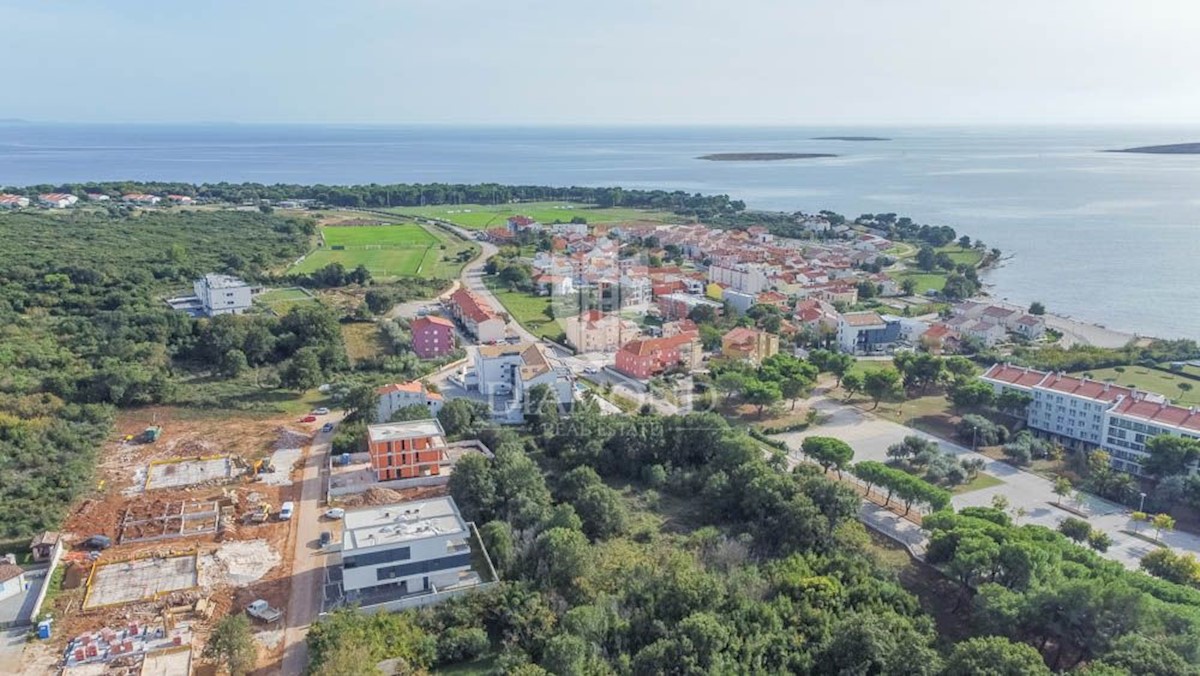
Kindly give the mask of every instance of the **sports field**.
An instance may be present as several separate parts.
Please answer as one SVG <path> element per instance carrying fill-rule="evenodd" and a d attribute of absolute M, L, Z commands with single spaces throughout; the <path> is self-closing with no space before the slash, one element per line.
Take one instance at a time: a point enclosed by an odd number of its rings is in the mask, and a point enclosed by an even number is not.
<path fill-rule="evenodd" d="M 442 257 L 441 240 L 419 225 L 413 224 L 374 226 L 339 226 L 323 227 L 321 231 L 325 245 L 310 254 L 289 271 L 299 273 L 311 272 L 337 261 L 350 271 L 362 264 L 377 278 L 420 275 L 429 276 Z"/>
<path fill-rule="evenodd" d="M 285 314 L 294 306 L 302 304 L 318 302 L 312 295 L 300 288 L 290 287 L 267 290 L 256 297 L 255 301 L 266 306 L 277 314 Z"/>
<path fill-rule="evenodd" d="M 518 204 L 490 205 L 467 204 L 461 205 L 444 205 L 425 207 L 399 207 L 392 210 L 398 213 L 408 215 L 435 218 L 451 222 L 465 228 L 481 230 L 505 225 L 508 218 L 515 215 L 524 215 L 544 224 L 559 222 L 569 222 L 576 217 L 585 218 L 589 224 L 598 224 L 634 221 L 681 222 L 686 219 L 669 212 L 651 211 L 620 207 L 603 208 L 580 204 L 557 202 L 531 202 Z"/>

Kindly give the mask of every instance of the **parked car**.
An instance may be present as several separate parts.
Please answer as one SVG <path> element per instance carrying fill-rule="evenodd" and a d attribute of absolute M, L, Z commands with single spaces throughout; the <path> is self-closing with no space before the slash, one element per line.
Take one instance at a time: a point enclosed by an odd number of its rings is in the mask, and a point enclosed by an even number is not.
<path fill-rule="evenodd" d="M 325 407 L 320 407 L 313 410 L 312 413 L 314 415 L 328 415 L 331 410 Z"/>
<path fill-rule="evenodd" d="M 584 369 L 584 373 L 589 374 L 598 374 L 599 372 L 597 368 L 588 366 Z"/>
<path fill-rule="evenodd" d="M 299 422 L 304 423 L 309 423 L 314 422 L 318 419 L 313 415 L 308 415 L 300 418 Z"/>
<path fill-rule="evenodd" d="M 102 535 L 93 535 L 87 539 L 82 543 L 84 548 L 96 550 L 103 550 L 112 546 L 112 541 L 110 537 Z"/>
<path fill-rule="evenodd" d="M 291 519 L 294 509 L 294 503 L 290 501 L 282 503 L 279 514 L 279 519 L 285 521 Z"/>
<path fill-rule="evenodd" d="M 259 598 L 246 606 L 246 612 L 253 617 L 268 623 L 274 622 L 282 618 L 283 614 L 281 610 L 269 606 L 268 602 Z"/>
<path fill-rule="evenodd" d="M 332 422 L 322 425 L 321 431 L 324 433 L 328 433 L 333 431 L 335 426 Z"/>
<path fill-rule="evenodd" d="M 343 518 L 345 514 L 345 510 L 341 508 L 331 508 L 324 513 L 324 517 L 328 519 L 335 520 L 339 520 Z"/>
<path fill-rule="evenodd" d="M 319 538 L 319 546 L 322 548 L 326 547 L 331 544 L 332 540 L 332 533 L 329 531 L 322 531 Z"/>

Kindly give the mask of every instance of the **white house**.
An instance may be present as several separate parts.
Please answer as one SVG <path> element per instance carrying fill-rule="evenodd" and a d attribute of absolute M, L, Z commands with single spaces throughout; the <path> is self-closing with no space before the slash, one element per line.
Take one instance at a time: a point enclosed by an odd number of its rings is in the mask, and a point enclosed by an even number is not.
<path fill-rule="evenodd" d="M 25 587 L 24 569 L 14 564 L 4 563 L 0 563 L 0 601 L 7 599 L 20 593 Z"/>
<path fill-rule="evenodd" d="M 28 207 L 31 201 L 26 197 L 19 195 L 8 194 L 0 193 L 0 208 L 21 208 Z"/>
<path fill-rule="evenodd" d="M 157 196 L 153 195 L 138 193 L 131 193 L 123 195 L 123 201 L 127 203 L 143 205 L 154 205 L 161 202 L 161 198 Z"/>
<path fill-rule="evenodd" d="M 421 599 L 441 592 L 476 587 L 484 581 L 480 574 L 472 569 L 471 530 L 451 497 L 436 498 L 347 510 L 344 515 L 340 572 L 342 590 L 346 603 L 360 603 L 363 607 Z"/>
<path fill-rule="evenodd" d="M 405 383 L 394 383 L 376 389 L 376 393 L 379 397 L 379 402 L 376 413 L 376 422 L 382 423 L 388 421 L 396 411 L 409 406 L 417 405 L 425 407 L 430 418 L 436 418 L 444 403 L 444 397 L 439 393 L 431 392 L 418 380 Z"/>
<path fill-rule="evenodd" d="M 771 270 L 760 265 L 743 263 L 725 264 L 714 263 L 708 270 L 708 280 L 747 293 L 757 294 L 769 288 Z"/>
<path fill-rule="evenodd" d="M 51 193 L 39 195 L 38 202 L 43 206 L 50 208 L 67 208 L 77 203 L 78 199 L 75 195 L 63 193 Z"/>
<path fill-rule="evenodd" d="M 252 288 L 242 280 L 228 275 L 210 273 L 194 282 L 194 292 L 205 315 L 210 316 L 225 314 L 241 314 L 252 306 Z"/>

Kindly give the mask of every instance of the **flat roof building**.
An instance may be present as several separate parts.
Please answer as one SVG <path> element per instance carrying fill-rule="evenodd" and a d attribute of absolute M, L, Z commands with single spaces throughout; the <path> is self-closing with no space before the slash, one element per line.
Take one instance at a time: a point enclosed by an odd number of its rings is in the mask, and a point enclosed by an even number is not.
<path fill-rule="evenodd" d="M 435 476 L 440 474 L 440 466 L 446 459 L 446 446 L 444 430 L 436 419 L 428 419 L 371 425 L 367 427 L 368 445 L 371 465 L 379 481 Z"/>
<path fill-rule="evenodd" d="M 366 606 L 392 604 L 393 608 L 410 607 L 437 600 L 444 592 L 470 589 L 482 583 L 484 578 L 472 568 L 472 540 L 480 548 L 481 558 L 487 560 L 480 541 L 473 537 L 473 528 L 465 521 L 451 496 L 349 510 L 345 514 L 342 540 L 341 589 L 345 601 Z M 485 575 L 492 578 L 489 564 Z"/>

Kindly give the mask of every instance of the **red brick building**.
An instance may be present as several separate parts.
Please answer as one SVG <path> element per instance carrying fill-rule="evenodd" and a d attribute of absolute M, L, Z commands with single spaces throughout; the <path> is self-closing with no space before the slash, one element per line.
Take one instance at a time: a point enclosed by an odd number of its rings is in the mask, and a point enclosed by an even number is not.
<path fill-rule="evenodd" d="M 443 429 L 437 419 L 429 419 L 368 426 L 368 448 L 371 465 L 379 481 L 386 481 L 439 475 L 441 465 L 447 458 Z"/>
<path fill-rule="evenodd" d="M 442 356 L 455 350 L 454 325 L 450 320 L 435 316 L 425 316 L 414 319 L 410 324 L 412 335 L 412 349 L 419 356 L 423 358 L 433 358 Z"/>

